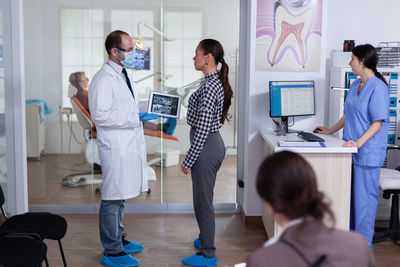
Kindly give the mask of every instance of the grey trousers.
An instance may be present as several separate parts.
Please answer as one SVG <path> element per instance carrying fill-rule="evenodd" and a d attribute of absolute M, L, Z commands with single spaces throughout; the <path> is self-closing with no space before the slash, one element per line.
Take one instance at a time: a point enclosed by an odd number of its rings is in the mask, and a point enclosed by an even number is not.
<path fill-rule="evenodd" d="M 203 149 L 191 170 L 193 193 L 193 200 L 195 215 L 200 231 L 199 238 L 202 244 L 201 251 L 202 255 L 206 257 L 215 257 L 215 251 L 216 249 L 214 245 L 215 231 L 215 223 L 213 201 L 213 193 L 217 173 L 225 156 L 225 147 L 220 132 L 215 132 L 209 133 Z M 192 144 L 195 130 L 192 128 L 190 132 L 190 140 Z"/>
<path fill-rule="evenodd" d="M 124 233 L 123 216 L 125 208 L 125 200 L 102 200 L 101 202 L 99 214 L 99 222 L 100 236 L 101 242 L 104 248 L 104 253 L 111 254 L 115 254 L 124 251 L 122 243 L 122 237 Z"/>

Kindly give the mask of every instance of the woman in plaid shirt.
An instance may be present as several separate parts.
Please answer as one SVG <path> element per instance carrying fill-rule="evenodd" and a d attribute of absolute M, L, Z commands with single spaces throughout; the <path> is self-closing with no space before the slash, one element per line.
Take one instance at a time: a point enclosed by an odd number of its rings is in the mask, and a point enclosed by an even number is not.
<path fill-rule="evenodd" d="M 195 69 L 204 73 L 205 77 L 205 81 L 203 85 L 193 93 L 189 100 L 187 122 L 191 126 L 190 137 L 190 141 L 191 145 L 181 166 L 182 172 L 186 174 L 190 173 L 192 177 L 193 197 L 194 210 L 200 231 L 199 237 L 194 240 L 194 246 L 200 251 L 189 257 L 182 259 L 182 263 L 192 266 L 217 266 L 217 259 L 215 252 L 214 240 L 215 234 L 215 224 L 213 202 L 213 192 L 217 173 L 225 156 L 225 147 L 219 131 L 227 117 L 228 112 L 233 94 L 228 78 L 229 66 L 225 63 L 223 47 L 218 41 L 211 39 L 205 39 L 200 42 L 195 51 L 194 62 Z M 221 64 L 220 70 L 217 69 L 218 64 Z"/>

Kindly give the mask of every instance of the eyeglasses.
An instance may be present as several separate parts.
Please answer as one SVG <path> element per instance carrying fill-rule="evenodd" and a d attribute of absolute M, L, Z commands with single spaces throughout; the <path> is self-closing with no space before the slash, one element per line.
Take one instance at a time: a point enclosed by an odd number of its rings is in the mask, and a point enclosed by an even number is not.
<path fill-rule="evenodd" d="M 133 50 L 134 49 L 127 49 L 129 50 L 118 47 L 116 47 L 116 49 L 118 49 L 120 51 L 125 52 L 129 52 Z"/>
<path fill-rule="evenodd" d="M 86 76 L 86 78 L 80 80 L 80 82 L 90 81 L 89 80 Z"/>

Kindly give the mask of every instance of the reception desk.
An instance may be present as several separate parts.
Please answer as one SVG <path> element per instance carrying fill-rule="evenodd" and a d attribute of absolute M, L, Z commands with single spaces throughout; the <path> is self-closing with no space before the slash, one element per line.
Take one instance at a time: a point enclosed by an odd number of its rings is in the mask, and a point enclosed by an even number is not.
<path fill-rule="evenodd" d="M 352 153 L 357 153 L 357 148 L 348 148 L 342 147 L 344 141 L 336 137 L 329 135 L 321 135 L 315 134 L 325 140 L 325 147 L 278 147 L 278 141 L 303 141 L 295 134 L 288 134 L 285 136 L 277 136 L 272 132 L 266 132 L 262 131 L 260 133 L 264 141 L 265 157 L 273 153 L 286 150 L 301 154 L 311 165 L 316 172 L 318 188 L 323 192 L 329 200 L 336 219 L 336 228 L 349 230 L 350 206 L 351 179 Z M 269 238 L 273 237 L 282 230 L 274 220 L 265 205 L 263 205 L 263 213 L 262 217 L 265 228 Z"/>

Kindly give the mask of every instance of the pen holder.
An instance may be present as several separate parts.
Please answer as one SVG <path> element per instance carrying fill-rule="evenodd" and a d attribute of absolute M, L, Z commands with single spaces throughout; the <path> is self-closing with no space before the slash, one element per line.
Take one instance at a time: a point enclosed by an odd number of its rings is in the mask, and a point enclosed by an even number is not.
<path fill-rule="evenodd" d="M 281 136 L 281 135 L 285 136 L 286 134 L 286 130 L 285 132 L 284 127 L 282 127 L 279 123 L 275 122 L 275 132 L 277 136 Z"/>

